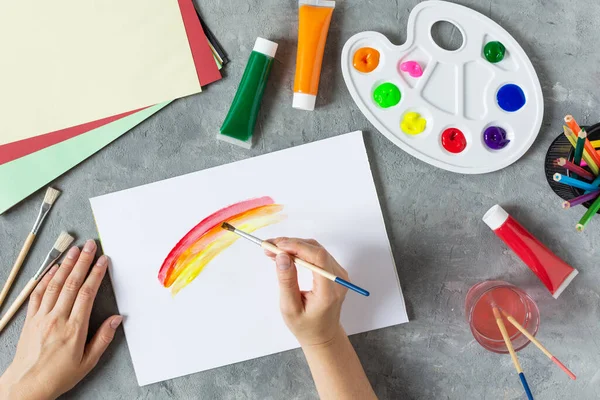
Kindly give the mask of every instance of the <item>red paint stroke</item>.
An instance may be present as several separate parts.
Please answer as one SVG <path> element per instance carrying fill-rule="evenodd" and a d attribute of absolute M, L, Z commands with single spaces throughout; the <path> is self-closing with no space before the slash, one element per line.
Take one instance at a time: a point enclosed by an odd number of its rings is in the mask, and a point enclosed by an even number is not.
<path fill-rule="evenodd" d="M 240 202 L 219 210 L 207 217 L 193 228 L 178 242 L 165 259 L 160 269 L 158 276 L 159 280 L 164 286 L 165 282 L 175 266 L 177 259 L 187 250 L 189 246 L 193 244 L 197 241 L 208 231 L 218 225 L 237 215 L 258 207 L 274 204 L 274 200 L 266 196 L 260 198 L 252 199 Z"/>
<path fill-rule="evenodd" d="M 0 165 L 7 163 L 93 130 L 147 108 L 147 107 L 108 117 L 94 121 L 25 139 L 5 144 L 0 146 Z M 199 17 L 195 11 L 192 0 L 178 0 L 186 33 L 192 54 L 200 85 L 205 86 L 222 78 L 209 46 L 207 38 L 200 23 Z"/>

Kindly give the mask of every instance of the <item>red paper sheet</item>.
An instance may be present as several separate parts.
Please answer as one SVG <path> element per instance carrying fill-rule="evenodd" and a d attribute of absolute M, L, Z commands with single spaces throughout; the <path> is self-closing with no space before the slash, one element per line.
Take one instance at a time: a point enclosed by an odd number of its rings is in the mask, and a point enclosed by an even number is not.
<path fill-rule="evenodd" d="M 221 79 L 221 75 L 215 62 L 209 44 L 193 5 L 192 0 L 178 0 L 183 20 L 200 84 L 204 86 Z M 0 146 L 0 165 L 6 163 L 87 132 L 132 114 L 141 110 L 135 110 L 95 121 L 26 139 L 6 144 Z"/>

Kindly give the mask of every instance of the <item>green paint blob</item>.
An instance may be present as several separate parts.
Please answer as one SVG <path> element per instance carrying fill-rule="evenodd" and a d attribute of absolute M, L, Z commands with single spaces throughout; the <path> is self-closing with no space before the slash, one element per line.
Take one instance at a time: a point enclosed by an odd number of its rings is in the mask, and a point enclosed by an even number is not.
<path fill-rule="evenodd" d="M 373 93 L 373 99 L 380 107 L 384 108 L 388 108 L 397 105 L 400 101 L 401 97 L 401 93 L 398 87 L 391 83 L 387 82 L 378 86 Z"/>
<path fill-rule="evenodd" d="M 484 47 L 484 55 L 487 60 L 491 63 L 496 63 L 502 61 L 504 57 L 506 52 L 506 48 L 501 42 L 497 41 L 492 41 L 487 43 Z"/>

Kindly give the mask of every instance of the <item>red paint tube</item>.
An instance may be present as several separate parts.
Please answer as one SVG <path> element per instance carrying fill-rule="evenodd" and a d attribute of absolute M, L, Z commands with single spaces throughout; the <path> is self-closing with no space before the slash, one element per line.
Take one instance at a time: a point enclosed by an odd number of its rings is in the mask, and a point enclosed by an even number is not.
<path fill-rule="evenodd" d="M 545 246 L 534 236 L 529 232 L 512 217 L 499 205 L 495 205 L 483 216 L 483 221 L 505 242 L 538 277 L 551 293 L 554 298 L 558 298 L 578 273 L 578 271 L 569 265 L 557 256 Z"/>

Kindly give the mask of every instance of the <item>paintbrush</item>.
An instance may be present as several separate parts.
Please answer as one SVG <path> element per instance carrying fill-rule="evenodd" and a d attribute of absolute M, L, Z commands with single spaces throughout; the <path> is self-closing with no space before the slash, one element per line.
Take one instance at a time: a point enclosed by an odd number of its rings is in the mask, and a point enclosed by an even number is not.
<path fill-rule="evenodd" d="M 6 282 L 0 294 L 0 307 L 7 296 L 14 281 L 30 249 L 45 218 L 49 212 L 52 206 L 60 194 L 60 191 L 49 187 L 46 192 L 44 199 L 39 211 L 37 218 L 31 231 L 27 237 L 23 246 L 14 264 Z"/>
<path fill-rule="evenodd" d="M 509 352 L 514 365 L 526 394 L 529 400 L 533 400 L 532 394 L 520 364 L 505 326 L 499 311 L 496 304 L 493 302 L 491 303 L 492 309 L 497 324 Z"/>
<path fill-rule="evenodd" d="M 74 238 L 65 232 L 62 232 L 39 269 L 30 280 L 4 315 L 0 320 L 0 333 L 2 331 L 31 293 L 45 274 L 57 261 L 65 250 L 70 246 L 74 239 Z"/>
<path fill-rule="evenodd" d="M 509 314 L 504 311 L 505 310 L 499 309 L 502 313 L 509 322 L 523 334 L 537 347 L 549 358 L 571 378 L 571 379 L 576 380 L 576 376 L 563 364 L 551 353 L 543 346 L 539 340 L 538 340 L 520 324 Z"/>
<path fill-rule="evenodd" d="M 296 265 L 300 265 L 311 270 L 311 271 L 360 294 L 366 296 L 370 296 L 369 292 L 319 267 L 294 256 L 290 255 L 293 261 Z M 275 254 L 287 253 L 273 244 L 258 238 L 238 229 L 226 222 L 222 224 L 222 228 L 230 231 L 250 241 Z"/>

